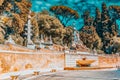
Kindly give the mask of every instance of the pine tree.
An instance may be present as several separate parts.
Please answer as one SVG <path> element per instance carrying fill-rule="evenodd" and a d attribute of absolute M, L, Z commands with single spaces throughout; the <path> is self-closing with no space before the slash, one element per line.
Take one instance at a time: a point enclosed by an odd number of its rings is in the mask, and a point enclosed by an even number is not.
<path fill-rule="evenodd" d="M 92 26 L 93 24 L 93 19 L 90 15 L 89 11 L 88 10 L 83 13 L 84 25 L 87 26 Z"/>
<path fill-rule="evenodd" d="M 112 38 L 113 36 L 117 36 L 117 25 L 115 21 L 115 20 L 110 17 L 109 12 L 105 3 L 103 3 L 102 6 L 102 10 L 101 17 L 102 15 L 101 20 L 102 27 L 101 28 L 102 35 L 101 39 L 102 37 L 103 46 L 103 50 L 107 53 L 112 53 L 113 51 L 111 50 L 115 47 L 111 45 L 113 45 L 113 41 Z"/>
<path fill-rule="evenodd" d="M 102 32 L 105 33 L 106 35 L 106 32 L 109 32 L 108 26 L 110 25 L 108 25 L 110 21 L 109 13 L 107 7 L 105 3 L 102 3 L 102 11 L 101 16 L 102 16 L 101 20 L 102 24 Z M 104 34 L 101 36 L 105 37 L 105 35 Z"/>
<path fill-rule="evenodd" d="M 102 30 L 101 26 L 102 28 L 101 23 L 101 13 L 99 9 L 97 7 L 96 9 L 96 13 L 94 23 L 95 28 L 96 26 L 96 31 L 100 37 L 102 37 L 101 33 L 102 35 Z"/>

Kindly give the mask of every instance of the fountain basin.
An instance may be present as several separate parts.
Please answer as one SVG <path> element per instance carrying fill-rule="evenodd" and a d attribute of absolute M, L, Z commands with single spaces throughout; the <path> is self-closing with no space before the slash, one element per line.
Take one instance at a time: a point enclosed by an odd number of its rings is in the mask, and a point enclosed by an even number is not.
<path fill-rule="evenodd" d="M 79 67 L 90 67 L 93 62 L 95 62 L 95 60 L 76 60 L 76 65 Z"/>

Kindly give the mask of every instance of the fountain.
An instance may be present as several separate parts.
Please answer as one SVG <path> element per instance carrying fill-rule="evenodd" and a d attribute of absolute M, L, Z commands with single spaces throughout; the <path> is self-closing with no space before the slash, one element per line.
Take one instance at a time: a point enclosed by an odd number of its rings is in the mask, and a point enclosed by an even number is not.
<path fill-rule="evenodd" d="M 76 65 L 79 67 L 90 67 L 93 62 L 95 62 L 95 60 L 90 60 L 89 58 L 89 60 L 85 57 L 83 57 L 82 60 L 76 60 Z"/>
<path fill-rule="evenodd" d="M 84 47 L 83 43 L 80 39 L 79 33 L 76 29 L 75 27 L 74 29 L 73 38 L 71 48 L 69 48 L 77 53 L 82 53 L 80 51 L 82 47 L 83 49 L 87 47 Z"/>
<path fill-rule="evenodd" d="M 28 17 L 27 30 L 27 48 L 34 49 L 35 49 L 35 45 L 31 39 L 32 33 L 31 34 L 32 29 L 31 31 L 32 24 L 31 26 L 31 19 L 30 21 L 31 18 L 30 13 L 31 15 L 31 11 L 30 10 Z"/>

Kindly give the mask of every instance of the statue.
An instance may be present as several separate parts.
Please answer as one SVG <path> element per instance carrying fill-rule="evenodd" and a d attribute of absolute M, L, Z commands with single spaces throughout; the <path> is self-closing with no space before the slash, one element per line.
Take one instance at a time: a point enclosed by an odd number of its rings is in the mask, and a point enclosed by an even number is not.
<path fill-rule="evenodd" d="M 10 43 L 11 44 L 15 44 L 14 40 L 12 38 L 10 34 L 9 37 L 7 41 L 5 41 L 5 44 Z"/>
<path fill-rule="evenodd" d="M 40 48 L 50 48 L 48 49 L 53 50 L 53 42 L 51 37 L 50 35 L 49 40 L 46 36 L 44 41 L 42 33 L 41 35 Z"/>
<path fill-rule="evenodd" d="M 51 35 L 50 38 L 50 42 L 49 40 L 50 47 L 49 47 L 52 51 L 53 47 L 53 43 Z"/>
<path fill-rule="evenodd" d="M 42 33 L 41 35 L 40 46 L 40 48 L 44 48 L 45 46 L 44 45 L 44 41 Z"/>

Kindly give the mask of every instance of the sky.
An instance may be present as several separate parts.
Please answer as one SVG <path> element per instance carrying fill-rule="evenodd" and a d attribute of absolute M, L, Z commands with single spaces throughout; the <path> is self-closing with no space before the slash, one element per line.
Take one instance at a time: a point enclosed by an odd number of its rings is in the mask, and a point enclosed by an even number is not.
<path fill-rule="evenodd" d="M 77 11 L 78 11 L 79 15 L 82 15 L 85 10 L 90 10 L 91 17 L 92 16 L 96 15 L 95 14 L 95 9 L 97 6 L 100 10 L 101 9 L 101 5 L 103 1 L 104 2 L 108 5 L 106 6 L 113 5 L 119 5 L 120 7 L 120 0 L 31 0 L 32 4 L 31 10 L 35 12 L 39 12 L 45 9 L 45 10 L 49 10 L 50 7 L 56 5 L 62 5 L 67 6 Z M 81 19 L 77 20 L 75 28 L 76 27 L 78 29 L 80 29 L 83 25 L 83 19 L 79 18 Z M 118 19 L 117 21 L 118 25 L 120 25 L 120 21 Z"/>

